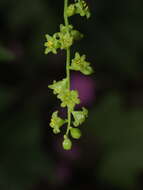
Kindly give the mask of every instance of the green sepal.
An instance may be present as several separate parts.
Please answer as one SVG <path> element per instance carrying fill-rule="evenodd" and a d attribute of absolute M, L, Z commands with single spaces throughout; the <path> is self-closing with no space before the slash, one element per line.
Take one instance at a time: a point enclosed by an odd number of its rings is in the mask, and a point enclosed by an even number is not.
<path fill-rule="evenodd" d="M 77 128 L 70 128 L 70 133 L 72 137 L 72 138 L 77 139 L 79 139 L 81 136 L 81 130 Z"/>
<path fill-rule="evenodd" d="M 84 74 L 87 75 L 89 75 L 93 73 L 93 70 L 91 66 L 90 67 L 90 62 L 88 62 L 84 59 L 86 59 L 86 56 L 85 55 L 79 56 L 81 55 L 77 52 L 76 51 L 74 59 L 72 59 L 72 62 L 70 68 L 72 70 L 79 71 Z"/>
<path fill-rule="evenodd" d="M 70 111 L 74 111 L 73 110 L 75 106 L 75 105 L 80 103 L 80 100 L 78 96 L 78 92 L 75 90 L 70 90 L 66 89 L 66 90 L 59 94 L 57 97 L 62 101 L 61 106 L 62 107 L 66 107 L 66 106 L 68 107 Z"/>
<path fill-rule="evenodd" d="M 75 0 L 75 3 L 74 4 L 70 4 L 67 9 L 67 16 L 70 17 L 76 14 L 81 14 L 79 15 L 83 17 L 84 16 L 86 16 L 88 20 L 89 17 L 90 19 L 91 14 L 89 8 L 87 4 L 84 0 Z"/>
<path fill-rule="evenodd" d="M 83 111 L 72 111 L 72 116 L 73 114 L 74 120 L 73 125 L 76 127 L 82 124 L 88 116 L 88 110 L 87 109 L 83 107 L 82 110 Z"/>
<path fill-rule="evenodd" d="M 53 81 L 53 84 L 48 86 L 51 90 L 52 89 L 54 94 L 59 94 L 63 92 L 67 89 L 67 78 L 63 79 L 63 80 L 56 82 L 57 81 Z"/>
<path fill-rule="evenodd" d="M 55 111 L 52 115 L 51 121 L 50 124 L 51 128 L 53 128 L 53 133 L 56 134 L 60 133 L 60 127 L 64 126 L 62 125 L 64 124 L 68 121 L 64 120 L 58 116 L 58 111 Z"/>

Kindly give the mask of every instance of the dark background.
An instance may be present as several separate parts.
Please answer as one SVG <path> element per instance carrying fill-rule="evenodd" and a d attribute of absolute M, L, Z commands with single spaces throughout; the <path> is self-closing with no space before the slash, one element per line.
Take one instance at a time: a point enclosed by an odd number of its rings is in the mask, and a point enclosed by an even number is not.
<path fill-rule="evenodd" d="M 91 77 L 86 77 L 77 72 L 72 74 L 71 79 L 72 87 L 78 89 L 80 93 L 81 104 L 89 109 L 89 116 L 87 121 L 81 127 L 83 134 L 81 140 L 73 141 L 74 145 L 72 151 L 65 152 L 61 147 L 62 135 L 53 135 L 52 131 L 49 126 L 49 123 L 52 112 L 59 108 L 59 102 L 47 87 L 54 79 L 59 80 L 65 77 L 65 53 L 60 51 L 57 55 L 44 55 L 44 49 L 45 33 L 52 34 L 59 30 L 59 24 L 63 23 L 63 1 L 59 0 L 0 0 L 0 190 L 35 190 L 58 189 L 73 190 L 86 189 L 109 190 L 115 189 L 118 190 L 138 190 L 143 188 L 143 78 L 143 0 L 89 0 L 88 2 L 93 16 L 88 20 L 79 16 L 74 16 L 71 20 L 72 24 L 83 33 L 85 34 L 85 38 L 73 46 L 72 53 L 78 50 L 87 55 L 87 59 L 91 62 L 95 72 Z"/>

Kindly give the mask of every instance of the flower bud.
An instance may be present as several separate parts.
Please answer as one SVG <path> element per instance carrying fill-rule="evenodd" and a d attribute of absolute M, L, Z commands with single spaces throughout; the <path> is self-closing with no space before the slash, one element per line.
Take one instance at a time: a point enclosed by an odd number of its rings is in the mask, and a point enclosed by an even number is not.
<path fill-rule="evenodd" d="M 81 137 L 81 133 L 80 129 L 76 128 L 72 128 L 70 129 L 71 135 L 74 139 L 79 139 Z"/>
<path fill-rule="evenodd" d="M 72 4 L 68 6 L 67 11 L 67 16 L 69 17 L 74 15 L 75 13 L 75 6 L 76 5 Z"/>
<path fill-rule="evenodd" d="M 72 143 L 70 139 L 66 138 L 65 138 L 62 145 L 64 146 L 62 147 L 66 150 L 70 150 L 72 146 Z"/>

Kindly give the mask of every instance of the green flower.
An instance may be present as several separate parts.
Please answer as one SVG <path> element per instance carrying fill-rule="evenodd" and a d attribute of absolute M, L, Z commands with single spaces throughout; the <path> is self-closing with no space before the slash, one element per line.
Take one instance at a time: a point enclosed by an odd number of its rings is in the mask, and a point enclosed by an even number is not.
<path fill-rule="evenodd" d="M 71 25 L 66 26 L 62 24 L 60 24 L 60 32 L 63 33 L 71 32 L 71 31 L 73 28 L 73 26 Z"/>
<path fill-rule="evenodd" d="M 70 90 L 70 70 L 80 71 L 82 73 L 86 75 L 90 75 L 93 71 L 92 67 L 91 67 L 89 62 L 86 61 L 86 57 L 85 55 L 79 56 L 81 55 L 77 52 L 76 51 L 75 56 L 71 61 L 71 54 L 70 56 L 71 48 L 71 47 L 75 41 L 79 40 L 84 37 L 83 36 L 78 30 L 75 30 L 73 26 L 69 24 L 68 18 L 76 14 L 79 14 L 80 16 L 84 16 L 88 18 L 90 17 L 90 12 L 88 7 L 85 1 L 83 0 L 74 0 L 74 3 L 69 4 L 68 0 L 64 0 L 64 19 L 65 25 L 61 24 L 60 27 L 59 31 L 57 32 L 52 36 L 51 36 L 47 34 L 46 36 L 46 40 L 48 40 L 44 43 L 45 49 L 45 54 L 47 54 L 51 52 L 55 54 L 56 54 L 58 49 L 65 50 L 67 54 L 66 55 L 66 78 L 63 79 L 59 81 L 54 80 L 52 84 L 48 86 L 51 90 L 52 89 L 54 94 L 56 94 L 58 99 L 60 99 L 61 103 L 61 107 L 66 107 L 67 113 L 67 117 L 68 118 L 64 119 L 58 116 L 58 111 L 53 112 L 50 123 L 50 127 L 52 128 L 54 134 L 56 134 L 60 133 L 61 127 L 65 124 L 67 125 L 62 145 L 65 150 L 70 150 L 72 147 L 72 142 L 69 137 L 70 136 L 75 139 L 79 139 L 81 136 L 81 132 L 79 128 L 77 128 L 78 126 L 84 122 L 88 115 L 88 110 L 84 108 L 81 109 L 83 110 L 78 111 L 74 111 L 75 106 L 80 103 L 79 94 L 78 96 L 78 91 L 74 90 Z"/>
<path fill-rule="evenodd" d="M 70 47 L 71 45 L 72 47 L 73 42 L 73 38 L 70 34 L 69 32 L 64 34 L 62 33 L 61 32 L 59 36 L 60 36 L 61 49 L 66 49 Z"/>
<path fill-rule="evenodd" d="M 74 108 L 75 106 L 75 105 L 80 103 L 80 101 L 78 97 L 78 92 L 75 90 L 71 90 L 71 91 L 67 89 L 67 90 L 64 91 L 57 96 L 62 102 L 61 105 L 61 107 L 66 107 L 67 106 L 71 112 Z"/>
<path fill-rule="evenodd" d="M 80 56 L 80 55 L 77 51 L 75 54 L 75 57 L 72 61 L 70 68 L 72 70 L 79 71 L 86 75 L 89 75 L 93 73 L 93 71 L 92 67 L 91 67 L 89 62 L 85 61 L 86 57 L 85 55 Z"/>
<path fill-rule="evenodd" d="M 90 19 L 91 14 L 89 10 L 89 8 L 84 0 L 78 0 L 74 1 L 77 3 L 75 3 L 76 11 L 75 9 L 76 14 L 80 14 L 80 16 L 86 16 L 88 20 L 89 17 Z"/>
<path fill-rule="evenodd" d="M 66 49 L 70 47 L 71 45 L 72 47 L 73 41 L 74 40 L 72 34 L 71 36 L 71 31 L 73 27 L 72 25 L 66 26 L 65 26 L 61 24 L 60 27 L 60 32 L 57 34 L 59 35 L 60 47 L 62 49 Z"/>
<path fill-rule="evenodd" d="M 47 86 L 54 91 L 54 94 L 59 94 L 63 92 L 63 90 L 64 92 L 66 88 L 67 90 L 67 78 L 66 78 L 62 80 L 57 82 L 55 81 L 52 83 L 54 84 Z"/>
<path fill-rule="evenodd" d="M 87 109 L 83 107 L 82 110 L 83 111 L 72 111 L 72 114 L 74 118 L 74 123 L 72 124 L 76 127 L 82 124 L 88 116 L 88 110 Z"/>
<path fill-rule="evenodd" d="M 45 48 L 46 46 L 45 53 L 46 54 L 47 54 L 51 52 L 55 54 L 57 53 L 57 50 L 60 46 L 59 41 L 56 37 L 56 35 L 57 34 L 53 35 L 53 37 L 47 34 L 46 35 L 47 42 L 44 43 Z"/>
<path fill-rule="evenodd" d="M 74 41 L 75 40 L 79 40 L 83 37 L 83 33 L 82 35 L 79 31 L 76 30 L 73 30 L 73 26 L 71 25 L 65 26 L 61 24 L 60 27 L 60 32 L 58 33 L 57 34 L 58 37 L 57 37 L 59 40 L 61 50 L 62 49 L 66 49 L 72 46 Z"/>
<path fill-rule="evenodd" d="M 68 90 L 67 85 L 67 79 L 67 78 L 60 81 L 56 82 L 55 80 L 53 83 L 54 84 L 47 86 L 54 91 L 54 94 L 58 94 L 58 96 L 57 97 L 62 101 L 61 106 L 64 107 L 68 106 L 70 110 L 74 110 L 72 109 L 76 106 L 75 105 L 80 103 L 80 101 L 78 97 L 78 92 L 74 90 Z"/>
<path fill-rule="evenodd" d="M 53 129 L 53 133 L 57 134 L 60 133 L 60 127 L 65 123 L 67 122 L 59 117 L 58 116 L 58 111 L 55 111 L 52 115 L 52 116 L 51 120 L 50 125 Z"/>
<path fill-rule="evenodd" d="M 89 8 L 84 0 L 75 0 L 75 3 L 74 4 L 70 4 L 67 9 L 67 15 L 68 17 L 72 16 L 76 14 L 80 14 L 80 16 L 86 16 L 88 19 L 91 15 L 91 12 L 90 14 Z"/>

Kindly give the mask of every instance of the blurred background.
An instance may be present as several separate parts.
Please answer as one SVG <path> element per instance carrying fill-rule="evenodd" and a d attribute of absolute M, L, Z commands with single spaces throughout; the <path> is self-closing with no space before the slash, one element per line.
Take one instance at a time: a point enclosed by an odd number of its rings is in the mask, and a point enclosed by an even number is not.
<path fill-rule="evenodd" d="M 91 77 L 87 77 L 77 72 L 72 72 L 71 81 L 73 89 L 78 89 L 81 100 L 81 106 L 86 106 L 89 110 L 89 116 L 86 122 L 80 127 L 83 133 L 81 140 L 72 142 L 74 145 L 72 150 L 67 152 L 63 150 L 61 146 L 62 140 L 62 135 L 54 135 L 49 127 L 49 123 L 52 112 L 59 108 L 60 103 L 57 99 L 47 87 L 54 79 L 61 80 L 65 75 L 65 54 L 62 50 L 56 55 L 49 54 L 48 56 L 44 55 L 44 50 L 45 34 L 47 33 L 51 35 L 59 30 L 59 24 L 63 23 L 63 1 L 51 0 L 0 0 L 0 190 L 52 190 L 56 189 L 67 190 L 93 189 L 102 190 L 138 190 L 143 189 L 143 61 L 143 0 L 122 0 L 118 1 L 112 0 L 88 0 L 92 15 L 91 19 L 87 20 L 78 16 L 71 17 L 72 24 L 85 35 L 84 39 L 76 44 L 72 49 L 72 55 L 76 51 L 87 55 L 87 59 L 91 62 L 95 72 Z M 64 114 L 63 110 L 59 111 Z"/>

